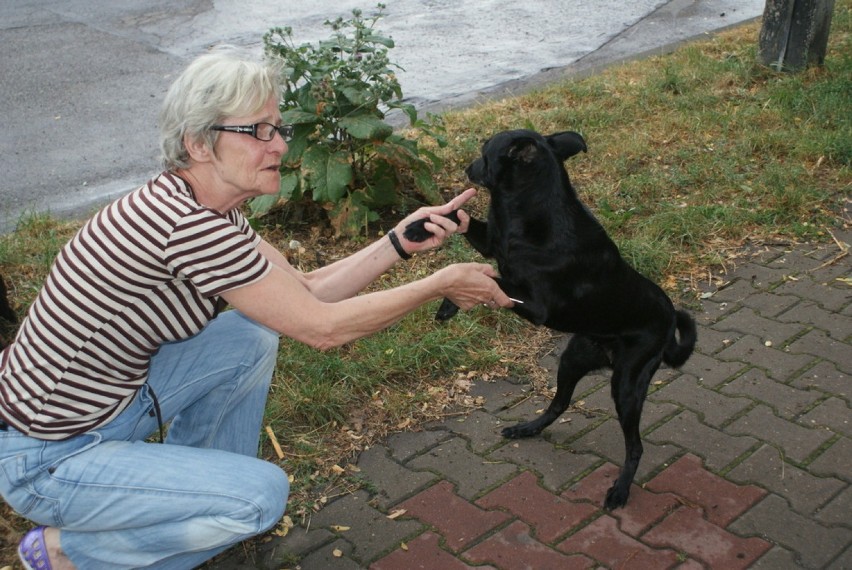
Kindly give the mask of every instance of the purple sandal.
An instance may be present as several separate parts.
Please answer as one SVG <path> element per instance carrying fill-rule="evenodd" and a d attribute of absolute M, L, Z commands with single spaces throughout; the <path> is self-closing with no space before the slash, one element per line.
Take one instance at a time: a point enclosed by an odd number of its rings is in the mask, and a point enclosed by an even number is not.
<path fill-rule="evenodd" d="M 31 530 L 24 536 L 19 545 L 18 550 L 19 557 L 24 566 L 25 570 L 52 570 L 49 560 L 44 538 L 44 532 L 46 527 L 40 526 Z"/>

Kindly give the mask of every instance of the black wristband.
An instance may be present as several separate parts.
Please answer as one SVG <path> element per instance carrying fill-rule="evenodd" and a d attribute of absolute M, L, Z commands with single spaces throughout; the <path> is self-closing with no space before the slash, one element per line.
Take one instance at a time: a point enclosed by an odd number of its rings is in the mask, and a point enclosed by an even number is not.
<path fill-rule="evenodd" d="M 390 241 L 397 253 L 401 258 L 406 260 L 411 258 L 411 255 L 404 250 L 394 229 L 390 229 L 387 233 Z"/>

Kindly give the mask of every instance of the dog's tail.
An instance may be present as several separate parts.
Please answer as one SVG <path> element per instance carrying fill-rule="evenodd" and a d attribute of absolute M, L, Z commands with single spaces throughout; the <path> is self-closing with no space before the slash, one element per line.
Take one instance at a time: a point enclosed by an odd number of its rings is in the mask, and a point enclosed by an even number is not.
<path fill-rule="evenodd" d="M 692 354 L 697 340 L 697 331 L 695 322 L 691 316 L 685 311 L 681 310 L 676 310 L 676 322 L 677 336 L 673 334 L 664 350 L 663 357 L 664 361 L 669 365 L 676 368 L 682 366 Z"/>

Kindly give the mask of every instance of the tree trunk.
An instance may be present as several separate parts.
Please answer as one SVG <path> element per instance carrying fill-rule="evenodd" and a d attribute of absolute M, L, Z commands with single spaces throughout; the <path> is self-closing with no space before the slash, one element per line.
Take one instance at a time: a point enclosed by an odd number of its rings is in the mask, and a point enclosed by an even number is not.
<path fill-rule="evenodd" d="M 761 31 L 759 38 L 759 57 L 762 63 L 779 71 L 798 71 L 815 64 L 822 65 L 825 58 L 834 3 L 834 0 L 766 0 Z"/>

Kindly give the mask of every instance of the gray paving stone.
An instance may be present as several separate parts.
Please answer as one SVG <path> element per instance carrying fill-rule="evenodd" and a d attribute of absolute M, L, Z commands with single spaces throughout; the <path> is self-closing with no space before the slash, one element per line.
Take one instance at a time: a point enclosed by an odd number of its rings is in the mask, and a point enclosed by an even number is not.
<path fill-rule="evenodd" d="M 299 570 L 327 570 L 331 568 L 335 570 L 362 570 L 366 566 L 357 562 L 350 557 L 353 550 L 352 545 L 344 540 L 338 540 L 332 544 L 321 547 L 302 559 L 299 564 Z"/>
<path fill-rule="evenodd" d="M 852 437 L 852 424 L 849 419 L 852 419 L 852 411 L 846 401 L 838 398 L 829 397 L 800 418 L 799 422 L 804 425 L 810 427 L 821 426 L 848 437 Z"/>
<path fill-rule="evenodd" d="M 774 546 L 768 552 L 754 563 L 749 570 L 799 570 L 801 567 L 797 561 L 794 553 L 786 549 L 779 546 Z"/>
<path fill-rule="evenodd" d="M 390 458 L 388 449 L 383 446 L 375 446 L 359 454 L 357 465 L 361 470 L 362 477 L 374 485 L 378 493 L 370 500 L 384 509 L 403 500 L 425 488 L 435 481 L 435 475 L 426 472 L 409 470 Z"/>
<path fill-rule="evenodd" d="M 807 327 L 800 323 L 780 323 L 776 320 L 764 318 L 750 308 L 743 308 L 731 314 L 714 324 L 712 328 L 722 331 L 734 331 L 761 338 L 761 343 L 769 341 L 778 346 L 782 346 L 787 340 L 798 337 Z"/>
<path fill-rule="evenodd" d="M 467 499 L 471 499 L 476 497 L 486 490 L 516 474 L 519 470 L 516 465 L 509 463 L 498 463 L 473 454 L 467 447 L 464 439 L 456 437 L 433 448 L 426 453 L 411 460 L 407 465 L 413 469 L 428 470 L 455 484 L 459 495 Z"/>
<path fill-rule="evenodd" d="M 298 526 L 291 529 L 286 536 L 281 538 L 273 537 L 272 541 L 278 544 L 277 553 L 279 557 L 284 554 L 287 553 L 301 557 L 325 544 L 327 544 L 335 540 L 335 535 L 326 529 L 310 529 Z"/>
<path fill-rule="evenodd" d="M 750 435 L 756 438 L 773 444 L 784 452 L 785 457 L 801 463 L 832 437 L 832 433 L 825 430 L 810 429 L 778 417 L 766 405 L 758 405 L 743 416 L 725 428 L 726 432 L 732 435 Z"/>
<path fill-rule="evenodd" d="M 449 419 L 444 423 L 450 432 L 465 437 L 468 441 L 471 448 L 475 453 L 480 453 L 504 443 L 505 439 L 500 432 L 505 425 L 499 418 L 486 412 L 478 410 L 456 418 Z"/>
<path fill-rule="evenodd" d="M 819 305 L 829 311 L 838 311 L 849 303 L 851 294 L 849 288 L 842 289 L 836 288 L 825 283 L 816 282 L 807 276 L 795 281 L 789 280 L 784 283 L 775 289 L 775 293 L 785 295 L 793 295 L 816 302 Z"/>
<path fill-rule="evenodd" d="M 751 369 L 731 382 L 722 387 L 721 391 L 732 396 L 745 396 L 763 403 L 772 407 L 776 414 L 788 420 L 793 420 L 801 414 L 823 396 L 820 392 L 801 390 L 776 381 L 768 377 L 761 369 Z"/>
<path fill-rule="evenodd" d="M 734 331 L 720 331 L 707 327 L 702 327 L 699 331 L 698 341 L 696 345 L 696 353 L 711 357 L 720 351 L 731 345 L 744 335 Z"/>
<path fill-rule="evenodd" d="M 810 301 L 805 301 L 778 316 L 778 320 L 785 322 L 792 322 L 804 324 L 818 328 L 826 332 L 833 338 L 840 341 L 847 340 L 852 333 L 852 318 L 835 312 L 825 310 L 815 303 Z"/>
<path fill-rule="evenodd" d="M 714 429 L 700 422 L 696 414 L 690 411 L 685 411 L 647 434 L 644 439 L 651 442 L 660 443 L 671 443 L 679 447 L 692 452 L 701 457 L 708 468 L 717 471 L 728 465 L 735 459 L 757 444 L 757 440 L 751 437 L 739 437 L 729 435 L 721 430 Z"/>
<path fill-rule="evenodd" d="M 852 374 L 852 345 L 829 337 L 824 331 L 814 329 L 810 331 L 789 345 L 790 353 L 806 354 L 820 357 L 832 363 L 841 371 L 847 374 Z"/>
<path fill-rule="evenodd" d="M 571 444 L 572 448 L 578 452 L 593 454 L 603 458 L 616 465 L 620 466 L 624 464 L 625 451 L 623 434 L 619 424 L 616 419 L 610 419 Z M 643 482 L 647 480 L 664 466 L 671 463 L 674 457 L 682 453 L 681 449 L 665 442 L 659 443 L 651 440 L 647 437 L 643 437 L 643 456 L 636 474 L 636 482 Z"/>
<path fill-rule="evenodd" d="M 790 275 L 791 269 L 781 264 L 775 266 L 771 266 L 772 261 L 768 260 L 764 262 L 757 261 L 740 266 L 728 275 L 732 278 L 737 278 L 749 282 L 755 289 L 764 291 L 770 290 L 775 286 L 783 282 Z M 782 257 L 775 255 L 776 259 Z"/>
<path fill-rule="evenodd" d="M 750 483 L 760 486 L 787 499 L 794 510 L 805 516 L 809 517 L 845 487 L 846 483 L 834 478 L 817 477 L 784 461 L 777 449 L 771 446 L 764 445 L 729 472 L 726 477 L 734 481 L 745 484 Z"/>
<path fill-rule="evenodd" d="M 816 514 L 816 519 L 824 524 L 833 525 L 850 525 L 850 514 L 852 514 L 852 486 L 847 486 L 844 490 L 835 497 Z"/>
<path fill-rule="evenodd" d="M 363 491 L 358 491 L 353 494 L 342 497 L 330 503 L 312 517 L 312 528 L 326 528 L 353 547 L 350 555 L 347 549 L 343 551 L 355 560 L 363 563 L 372 560 L 389 549 L 399 545 L 403 540 L 423 530 L 424 526 L 413 520 L 392 520 L 369 504 L 369 495 Z M 334 531 L 335 526 L 349 528 L 346 530 Z M 321 551 L 328 551 L 331 546 L 326 546 Z"/>
<path fill-rule="evenodd" d="M 569 482 L 601 461 L 598 456 L 582 453 L 577 453 L 572 450 L 557 447 L 540 437 L 534 437 L 517 440 L 512 440 L 502 447 L 492 452 L 489 457 L 498 462 L 507 462 L 528 468 L 541 476 L 542 486 L 554 492 L 559 490 Z"/>
<path fill-rule="evenodd" d="M 693 376 L 684 374 L 648 397 L 650 401 L 671 402 L 685 407 L 696 413 L 704 423 L 717 428 L 741 413 L 745 409 L 752 405 L 752 401 L 746 398 L 729 396 L 706 388 Z"/>
<path fill-rule="evenodd" d="M 813 473 L 822 476 L 828 476 L 835 477 L 852 483 L 852 440 L 846 437 L 842 437 L 826 449 L 813 461 L 808 466 L 808 470 Z"/>
<path fill-rule="evenodd" d="M 507 406 L 516 401 L 521 390 L 529 386 L 525 383 L 521 383 L 517 380 L 511 381 L 507 379 L 502 378 L 492 381 L 486 381 L 478 380 L 473 383 L 468 394 L 473 397 L 480 397 L 484 398 L 483 409 L 488 412 L 493 413 L 503 409 Z"/>
<path fill-rule="evenodd" d="M 779 496 L 771 494 L 728 526 L 728 530 L 744 536 L 761 536 L 794 552 L 800 567 L 810 569 L 824 568 L 826 564 L 840 554 L 852 538 L 852 531 L 845 528 L 827 528 L 791 510 L 786 501 Z"/>
<path fill-rule="evenodd" d="M 714 388 L 727 381 L 735 377 L 745 370 L 749 365 L 743 362 L 727 361 L 716 356 L 708 356 L 698 353 L 694 353 L 681 369 L 683 373 L 689 374 L 699 379 L 700 382 L 707 387 Z"/>
<path fill-rule="evenodd" d="M 404 432 L 392 435 L 388 439 L 387 446 L 394 458 L 399 461 L 404 462 L 423 451 L 451 438 L 452 434 L 441 425 L 439 429 L 434 429 L 415 432 Z"/>
<path fill-rule="evenodd" d="M 773 293 L 764 292 L 760 292 L 750 295 L 741 301 L 743 305 L 752 309 L 762 316 L 768 318 L 774 318 L 783 312 L 789 309 L 801 301 L 799 298 L 791 295 L 781 295 Z"/>
<path fill-rule="evenodd" d="M 802 249 L 796 248 L 784 252 L 784 254 L 766 263 L 766 267 L 787 270 L 789 275 L 798 275 L 817 268 L 821 264 L 821 260 L 811 257 L 810 253 L 818 248 L 811 246 L 804 246 Z"/>
<path fill-rule="evenodd" d="M 810 368 L 791 381 L 791 385 L 805 389 L 814 389 L 843 398 L 848 402 L 852 401 L 852 376 L 840 371 L 833 363 L 829 362 L 823 361 Z"/>
<path fill-rule="evenodd" d="M 749 279 L 738 278 L 734 277 L 723 287 L 717 290 L 713 293 L 712 298 L 715 302 L 726 302 L 730 304 L 736 304 L 740 303 L 746 298 L 758 292 Z"/>
<path fill-rule="evenodd" d="M 551 398 L 539 394 L 529 393 L 528 398 L 507 409 L 496 412 L 497 419 L 502 422 L 504 426 L 510 425 L 531 420 L 538 416 L 549 405 Z"/>
<path fill-rule="evenodd" d="M 767 371 L 772 378 L 781 381 L 786 381 L 793 375 L 806 367 L 814 361 L 814 357 L 810 355 L 792 354 L 782 349 L 783 347 L 774 343 L 770 346 L 766 346 L 765 342 L 752 335 L 744 335 L 738 341 L 719 353 L 717 357 L 723 360 L 739 361 L 744 364 L 759 367 Z"/>
<path fill-rule="evenodd" d="M 731 303 L 724 301 L 716 302 L 711 298 L 702 301 L 702 309 L 694 315 L 696 322 L 699 326 L 711 326 L 717 322 L 725 318 L 731 313 L 739 309 L 741 305 L 738 303 Z"/>
<path fill-rule="evenodd" d="M 852 566 L 852 546 L 848 548 L 828 566 L 826 570 L 849 570 Z"/>

